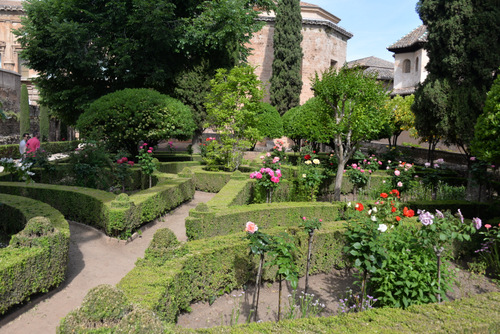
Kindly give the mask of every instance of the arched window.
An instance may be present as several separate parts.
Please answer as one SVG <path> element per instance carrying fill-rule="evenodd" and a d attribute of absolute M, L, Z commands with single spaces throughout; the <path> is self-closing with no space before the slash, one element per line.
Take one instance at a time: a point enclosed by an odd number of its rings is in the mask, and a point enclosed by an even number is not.
<path fill-rule="evenodd" d="M 419 59 L 417 56 L 415 66 L 415 71 L 418 72 L 419 70 Z"/>
<path fill-rule="evenodd" d="M 410 73 L 411 69 L 411 63 L 409 59 L 405 59 L 403 62 L 403 73 Z"/>

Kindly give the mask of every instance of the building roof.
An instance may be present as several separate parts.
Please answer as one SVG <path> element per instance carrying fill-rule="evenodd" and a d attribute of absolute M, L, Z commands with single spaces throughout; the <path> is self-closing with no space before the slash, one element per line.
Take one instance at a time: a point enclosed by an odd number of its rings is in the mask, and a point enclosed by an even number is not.
<path fill-rule="evenodd" d="M 364 58 L 348 62 L 346 66 L 351 67 L 358 66 L 364 68 L 364 73 L 377 73 L 377 80 L 394 80 L 394 63 L 390 62 L 374 56 Z"/>
<path fill-rule="evenodd" d="M 0 11 L 22 11 L 23 9 L 22 3 L 21 1 L 17 1 L 1 0 L 0 3 Z"/>
<path fill-rule="evenodd" d="M 319 7 L 318 5 L 312 4 L 311 3 L 303 2 L 301 0 L 300 5 L 301 7 L 305 6 L 310 7 Z"/>
<path fill-rule="evenodd" d="M 421 25 L 415 29 L 411 32 L 403 37 L 393 44 L 386 48 L 388 50 L 395 53 L 409 52 L 417 50 L 423 47 L 423 46 L 427 41 L 427 29 L 425 25 Z"/>
<path fill-rule="evenodd" d="M 402 96 L 406 96 L 415 93 L 416 89 L 416 87 L 405 87 L 407 88 L 394 89 L 391 93 L 390 95 L 393 96 L 399 95 Z"/>

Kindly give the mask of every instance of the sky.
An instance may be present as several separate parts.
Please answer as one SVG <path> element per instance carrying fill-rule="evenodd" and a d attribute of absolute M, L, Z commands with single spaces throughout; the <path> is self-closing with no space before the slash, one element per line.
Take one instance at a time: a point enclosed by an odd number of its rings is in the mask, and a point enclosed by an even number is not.
<path fill-rule="evenodd" d="M 347 43 L 347 61 L 373 56 L 389 61 L 393 62 L 393 53 L 385 49 L 423 23 L 415 11 L 417 0 L 305 0 L 305 2 L 317 5 L 341 19 L 338 25 L 354 35 Z"/>

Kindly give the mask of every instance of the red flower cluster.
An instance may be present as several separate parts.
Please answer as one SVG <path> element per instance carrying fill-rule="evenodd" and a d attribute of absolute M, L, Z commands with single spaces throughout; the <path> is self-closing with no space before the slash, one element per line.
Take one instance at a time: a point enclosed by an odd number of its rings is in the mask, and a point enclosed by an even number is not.
<path fill-rule="evenodd" d="M 386 193 L 382 193 L 379 195 L 383 198 L 387 198 L 388 196 L 388 194 Z"/>
<path fill-rule="evenodd" d="M 311 155 L 308 154 L 304 156 L 305 161 L 306 160 L 310 160 L 311 159 Z"/>
<path fill-rule="evenodd" d="M 409 217 L 413 217 L 415 215 L 414 210 L 410 210 L 406 207 L 404 207 L 403 212 L 404 216 Z"/>
<path fill-rule="evenodd" d="M 355 208 L 356 210 L 361 212 L 362 210 L 363 212 L 364 207 L 362 203 L 356 203 Z"/>
<path fill-rule="evenodd" d="M 393 194 L 397 196 L 397 198 L 400 198 L 400 193 L 397 189 L 393 189 L 390 193 L 391 194 Z"/>
<path fill-rule="evenodd" d="M 132 161 L 128 161 L 128 158 L 126 157 L 122 157 L 122 158 L 117 160 L 117 162 L 118 164 L 127 163 L 131 166 L 135 165 L 134 164 L 134 162 Z"/>

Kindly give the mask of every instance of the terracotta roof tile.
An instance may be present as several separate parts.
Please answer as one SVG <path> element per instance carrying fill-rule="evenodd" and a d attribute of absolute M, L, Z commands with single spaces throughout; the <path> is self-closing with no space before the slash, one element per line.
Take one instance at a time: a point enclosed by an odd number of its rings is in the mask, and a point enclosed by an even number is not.
<path fill-rule="evenodd" d="M 409 49 L 415 47 L 419 47 L 427 41 L 427 29 L 425 25 L 421 25 L 415 29 L 411 32 L 403 37 L 393 44 L 387 47 L 388 50 L 394 52 L 402 50 Z"/>
<path fill-rule="evenodd" d="M 320 7 L 317 5 L 305 2 L 302 2 L 301 0 L 300 5 L 300 6 L 304 6 L 315 7 Z"/>
<path fill-rule="evenodd" d="M 363 68 L 365 73 L 377 73 L 377 79 L 382 80 L 394 80 L 394 63 L 381 59 L 377 57 L 372 56 L 352 61 L 347 63 L 348 67 L 359 66 Z"/>

